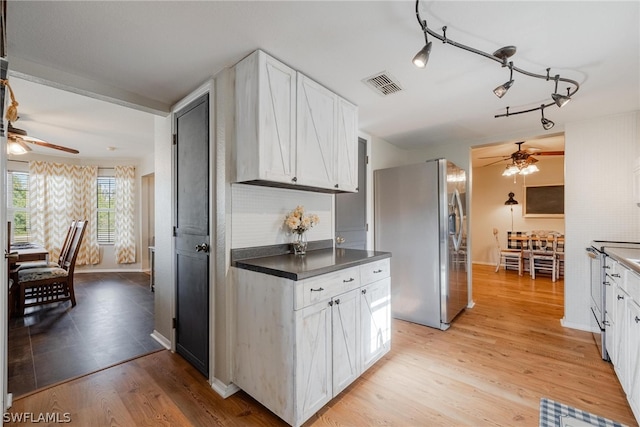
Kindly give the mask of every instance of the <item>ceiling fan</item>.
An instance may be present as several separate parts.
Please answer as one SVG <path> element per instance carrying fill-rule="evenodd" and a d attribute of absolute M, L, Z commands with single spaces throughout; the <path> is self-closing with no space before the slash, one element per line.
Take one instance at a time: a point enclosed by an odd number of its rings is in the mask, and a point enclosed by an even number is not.
<path fill-rule="evenodd" d="M 507 160 L 511 160 L 513 165 L 525 167 L 530 164 L 536 163 L 538 160 L 534 156 L 551 156 L 564 155 L 564 151 L 541 151 L 531 148 L 523 150 L 521 146 L 526 141 L 523 141 L 514 143 L 519 146 L 517 150 L 509 155 L 485 157 L 479 157 L 482 159 L 501 158 L 501 159 L 484 166 L 492 165 Z"/>
<path fill-rule="evenodd" d="M 32 144 L 62 151 L 74 154 L 79 154 L 79 151 L 75 149 L 53 144 L 37 138 L 28 136 L 26 131 L 13 127 L 12 123 L 8 121 L 8 138 L 10 144 L 14 144 L 14 147 L 9 147 L 13 154 L 23 154 L 29 151 L 32 151 L 28 144 Z"/>

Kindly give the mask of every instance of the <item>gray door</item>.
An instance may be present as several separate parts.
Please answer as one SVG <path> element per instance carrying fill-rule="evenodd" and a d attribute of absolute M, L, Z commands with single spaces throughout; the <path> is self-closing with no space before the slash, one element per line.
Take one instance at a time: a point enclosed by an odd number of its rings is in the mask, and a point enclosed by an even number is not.
<path fill-rule="evenodd" d="M 366 214 L 366 139 L 358 138 L 358 193 L 345 193 L 337 194 L 335 199 L 336 223 L 336 247 L 354 249 L 366 249 L 366 235 L 367 229 Z"/>
<path fill-rule="evenodd" d="M 174 121 L 175 141 L 175 210 L 176 288 L 176 351 L 207 377 L 209 370 L 209 187 L 209 97 L 207 93 L 176 113 Z"/>

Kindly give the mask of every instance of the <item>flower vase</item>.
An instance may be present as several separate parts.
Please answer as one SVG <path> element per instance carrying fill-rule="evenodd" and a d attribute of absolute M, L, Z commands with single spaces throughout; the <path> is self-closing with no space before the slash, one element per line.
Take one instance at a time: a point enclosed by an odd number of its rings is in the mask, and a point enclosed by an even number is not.
<path fill-rule="evenodd" d="M 306 234 L 304 233 L 294 233 L 294 239 L 292 243 L 295 255 L 305 255 L 307 247 L 307 241 Z"/>

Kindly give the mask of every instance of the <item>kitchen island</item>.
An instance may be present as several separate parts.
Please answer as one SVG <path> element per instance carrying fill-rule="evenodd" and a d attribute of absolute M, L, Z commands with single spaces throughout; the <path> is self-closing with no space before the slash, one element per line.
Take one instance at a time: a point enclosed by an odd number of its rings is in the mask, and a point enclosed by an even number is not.
<path fill-rule="evenodd" d="M 293 427 L 301 425 L 390 350 L 390 253 L 348 249 L 323 248 L 309 251 L 303 256 L 286 253 L 233 260 L 232 271 L 236 293 L 236 333 L 234 383 Z"/>

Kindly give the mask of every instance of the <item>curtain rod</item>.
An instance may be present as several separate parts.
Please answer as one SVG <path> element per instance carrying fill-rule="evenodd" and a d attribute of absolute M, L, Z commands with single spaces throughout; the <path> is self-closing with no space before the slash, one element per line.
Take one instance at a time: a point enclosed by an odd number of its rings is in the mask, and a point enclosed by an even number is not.
<path fill-rule="evenodd" d="M 29 163 L 29 161 L 21 160 L 19 160 L 7 159 L 8 162 L 28 163 Z M 98 166 L 98 169 L 105 170 L 113 170 L 116 168 L 112 167 L 102 167 Z"/>

